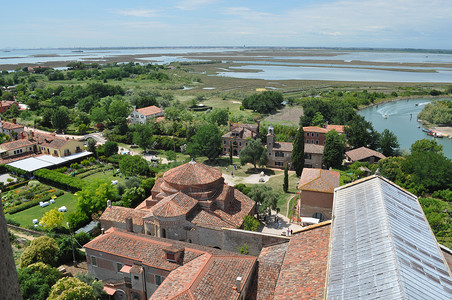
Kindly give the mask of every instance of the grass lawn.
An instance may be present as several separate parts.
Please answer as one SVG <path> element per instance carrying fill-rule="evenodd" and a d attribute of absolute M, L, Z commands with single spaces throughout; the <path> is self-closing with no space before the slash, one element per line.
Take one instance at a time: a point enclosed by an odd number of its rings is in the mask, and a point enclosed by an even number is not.
<path fill-rule="evenodd" d="M 118 180 L 119 183 L 124 183 L 125 181 L 125 176 L 123 175 L 118 176 L 114 177 L 113 175 L 116 170 L 117 169 L 113 169 L 103 172 L 99 172 L 83 178 L 83 180 L 88 182 L 93 180 L 97 180 L 98 179 L 110 182 L 113 180 Z"/>
<path fill-rule="evenodd" d="M 73 194 L 69 193 L 65 193 L 65 194 L 55 199 L 55 204 L 51 204 L 48 206 L 43 208 L 38 205 L 34 207 L 25 210 L 11 215 L 8 214 L 7 217 L 19 223 L 23 227 L 27 225 L 33 225 L 32 220 L 36 219 L 40 220 L 44 214 L 51 209 L 58 208 L 62 206 L 66 206 L 68 212 L 66 212 L 63 221 L 63 225 L 66 226 L 67 218 L 67 213 L 75 211 L 76 207 L 76 200 Z"/>

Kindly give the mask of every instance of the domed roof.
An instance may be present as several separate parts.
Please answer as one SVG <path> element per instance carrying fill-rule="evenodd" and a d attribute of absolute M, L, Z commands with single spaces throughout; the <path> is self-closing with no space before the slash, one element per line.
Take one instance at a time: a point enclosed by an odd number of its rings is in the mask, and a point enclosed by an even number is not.
<path fill-rule="evenodd" d="M 151 211 L 155 216 L 162 217 L 175 217 L 185 215 L 199 202 L 197 200 L 181 192 L 177 193 L 172 195 L 164 198 L 152 207 Z"/>
<path fill-rule="evenodd" d="M 163 175 L 163 180 L 169 183 L 181 186 L 202 185 L 208 184 L 216 181 L 222 178 L 222 172 L 218 169 L 211 167 L 201 163 L 198 163 L 192 160 L 192 161 L 182 165 L 169 170 Z"/>

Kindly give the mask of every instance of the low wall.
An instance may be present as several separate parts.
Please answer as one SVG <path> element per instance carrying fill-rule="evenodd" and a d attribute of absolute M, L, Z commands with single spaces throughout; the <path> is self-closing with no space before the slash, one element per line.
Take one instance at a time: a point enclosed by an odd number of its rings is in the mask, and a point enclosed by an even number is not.
<path fill-rule="evenodd" d="M 290 241 L 290 237 L 271 234 L 267 234 L 258 232 L 249 231 L 237 229 L 233 229 L 223 228 L 223 245 L 222 249 L 234 252 L 239 252 L 239 247 L 243 247 L 246 243 L 248 246 L 249 255 L 259 256 L 262 248 L 270 245 L 282 243 Z"/>

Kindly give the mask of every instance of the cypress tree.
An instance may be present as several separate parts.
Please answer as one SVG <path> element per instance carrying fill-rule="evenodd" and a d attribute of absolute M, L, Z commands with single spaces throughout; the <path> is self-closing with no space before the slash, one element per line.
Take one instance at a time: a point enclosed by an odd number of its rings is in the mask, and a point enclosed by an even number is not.
<path fill-rule="evenodd" d="M 229 155 L 230 163 L 232 166 L 233 162 L 233 152 L 232 141 L 230 141 L 229 146 Z"/>
<path fill-rule="evenodd" d="M 305 161 L 304 156 L 304 133 L 303 128 L 304 127 L 300 126 L 295 137 L 293 145 L 292 156 L 292 165 L 294 169 L 296 172 L 297 178 L 301 176 Z"/>
<path fill-rule="evenodd" d="M 286 194 L 288 191 L 288 163 L 287 163 L 284 170 L 284 174 L 283 189 Z"/>

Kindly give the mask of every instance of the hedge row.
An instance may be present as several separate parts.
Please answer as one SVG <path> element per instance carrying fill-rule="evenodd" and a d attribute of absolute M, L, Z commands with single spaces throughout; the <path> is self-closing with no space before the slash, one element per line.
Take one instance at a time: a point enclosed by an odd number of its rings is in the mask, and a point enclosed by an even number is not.
<path fill-rule="evenodd" d="M 24 186 L 28 184 L 29 180 L 25 181 L 24 181 L 11 185 L 7 186 L 2 190 L 5 192 L 18 188 Z"/>
<path fill-rule="evenodd" d="M 27 209 L 38 205 L 42 200 L 42 202 L 49 201 L 53 195 L 57 196 L 57 197 L 62 195 L 65 193 L 64 192 L 60 190 L 55 192 L 54 192 L 41 197 L 39 197 L 31 201 L 27 202 L 21 204 L 5 210 L 5 213 L 14 214 L 16 213 Z"/>
<path fill-rule="evenodd" d="M 88 172 L 86 172 L 82 174 L 77 174 L 76 176 L 81 179 L 85 178 L 86 177 L 90 176 L 94 174 L 99 173 L 103 171 L 107 171 L 112 169 L 114 168 L 107 168 L 103 169 L 100 169 L 92 170 Z"/>
<path fill-rule="evenodd" d="M 34 172 L 34 176 L 41 181 L 52 186 L 58 187 L 58 188 L 66 190 L 73 192 L 80 190 L 84 187 L 85 183 L 83 180 L 77 177 L 74 177 L 51 170 L 47 169 L 41 169 Z"/>

